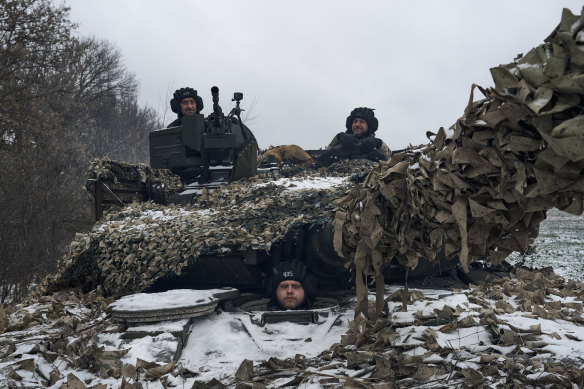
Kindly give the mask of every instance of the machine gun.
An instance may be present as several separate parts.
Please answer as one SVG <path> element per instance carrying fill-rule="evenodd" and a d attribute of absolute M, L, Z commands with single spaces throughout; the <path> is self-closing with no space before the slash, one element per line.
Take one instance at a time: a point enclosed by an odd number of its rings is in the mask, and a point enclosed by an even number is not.
<path fill-rule="evenodd" d="M 232 100 L 237 104 L 227 116 L 223 115 L 219 102 L 219 88 L 215 86 L 211 88 L 213 102 L 213 113 L 206 118 L 201 113 L 183 117 L 181 126 L 162 129 L 151 132 L 149 137 L 150 143 L 150 164 L 152 168 L 169 169 L 180 176 L 187 188 L 195 189 L 205 187 L 217 187 L 221 184 L 244 177 L 249 177 L 255 175 L 257 171 L 257 153 L 258 147 L 256 139 L 248 127 L 243 124 L 240 115 L 241 111 L 240 102 L 243 97 L 243 93 L 235 92 Z"/>
<path fill-rule="evenodd" d="M 212 87 L 214 112 L 206 118 L 200 114 L 182 117 L 182 124 L 177 127 L 166 128 L 154 131 L 149 134 L 150 148 L 150 167 L 143 164 L 130 164 L 123 162 L 104 160 L 95 160 L 89 170 L 90 174 L 85 187 L 95 201 L 95 216 L 98 221 L 105 210 L 113 206 L 123 206 L 134 201 L 153 201 L 165 204 L 169 202 L 180 203 L 190 202 L 203 188 L 216 188 L 222 184 L 245 177 L 254 176 L 257 172 L 258 145 L 253 133 L 242 121 L 240 103 L 244 95 L 238 92 L 234 93 L 233 101 L 237 103 L 228 116 L 224 116 L 219 105 L 219 87 Z M 173 175 L 154 173 L 151 169 L 168 169 L 180 176 L 180 184 Z M 176 188 L 183 186 L 179 193 L 175 194 Z"/>
<path fill-rule="evenodd" d="M 213 113 L 214 117 L 213 124 L 214 127 L 221 127 L 221 123 L 220 119 L 222 115 L 222 110 L 218 103 L 219 99 L 219 88 L 215 86 L 211 88 L 211 89 L 213 104 Z"/>

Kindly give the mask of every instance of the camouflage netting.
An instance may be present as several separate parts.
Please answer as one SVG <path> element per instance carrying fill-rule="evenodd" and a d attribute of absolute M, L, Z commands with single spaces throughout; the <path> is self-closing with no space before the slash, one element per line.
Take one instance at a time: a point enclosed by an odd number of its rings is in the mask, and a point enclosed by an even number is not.
<path fill-rule="evenodd" d="M 236 374 L 238 380 L 271 387 L 300 386 L 368 388 L 504 388 L 580 387 L 584 379 L 581 358 L 576 354 L 572 360 L 550 354 L 550 340 L 563 338 L 556 332 L 546 333 L 544 322 L 559 320 L 578 326 L 584 324 L 581 299 L 574 303 L 563 303 L 553 299 L 559 296 L 584 296 L 583 283 L 564 280 L 549 271 L 536 271 L 520 268 L 508 277 L 461 291 L 467 295 L 470 304 L 457 304 L 450 293 L 438 298 L 420 290 L 407 291 L 401 288 L 385 298 L 390 313 L 398 311 L 405 294 L 409 305 L 419 308 L 411 315 L 416 319 L 403 322 L 389 318 L 380 318 L 373 322 L 365 324 L 353 321 L 347 334 L 341 336 L 341 341 L 315 358 L 309 359 L 300 354 L 288 359 L 271 358 L 251 367 L 251 361 L 245 360 Z M 509 319 L 517 313 L 525 320 L 519 327 Z M 582 342 L 581 335 L 563 334 L 572 342 Z M 453 341 L 446 342 L 439 340 L 447 334 L 453 335 Z M 441 307 L 427 310 L 427 306 L 437 301 Z M 468 334 L 466 338 L 473 340 L 464 345 L 463 334 Z M 246 363 L 249 367 L 246 375 L 242 368 Z M 374 316 L 375 304 L 371 304 L 370 310 Z"/>
<path fill-rule="evenodd" d="M 293 386 L 398 388 L 411 387 L 581 387 L 584 380 L 581 348 L 570 346 L 582 343 L 584 284 L 566 281 L 545 270 L 539 271 L 517 268 L 507 277 L 452 293 L 399 289 L 383 302 L 389 315 L 372 320 L 355 319 L 341 341 L 312 359 L 299 354 L 289 359 L 270 358 L 258 364 L 245 359 L 234 376 L 200 383 L 198 364 L 138 360 L 129 364 L 122 359 L 129 351 L 99 341 L 101 334 L 121 334 L 125 329 L 105 312 L 113 298 L 105 299 L 98 290 L 83 294 L 68 289 L 14 305 L 0 305 L 0 387 L 103 388 L 114 383 L 123 388 L 164 387 L 259 388 Z M 428 147 L 399 156 L 372 172 L 365 184 L 337 202 L 337 247 L 367 274 L 374 274 L 382 262 L 394 257 L 406 265 L 414 266 L 418 252 L 430 258 L 444 237 L 448 254 L 459 252 L 465 264 L 489 251 L 491 261 L 498 261 L 512 250 L 520 249 L 533 237 L 546 210 L 553 205 L 575 214 L 582 213 L 582 165 L 583 127 L 580 118 L 584 57 L 574 37 L 581 33 L 584 20 L 565 11 L 560 25 L 547 42 L 512 64 L 493 69 L 497 88 L 484 92 L 486 100 L 469 105 L 464 117 L 457 122 L 450 137 L 441 129 Z M 101 281 L 111 294 L 139 287 L 138 271 L 153 271 L 146 284 L 164 270 L 166 260 L 183 265 L 175 253 L 187 253 L 194 237 L 210 238 L 205 251 L 221 247 L 222 235 L 201 231 L 198 218 L 213 227 L 241 221 L 239 234 L 256 247 L 267 247 L 273 241 L 262 235 L 260 210 L 279 212 L 278 201 L 310 201 L 315 193 L 280 193 L 278 188 L 253 186 L 260 178 L 229 186 L 214 195 L 207 194 L 201 207 L 167 208 L 149 204 L 136 205 L 111 214 L 88 235 L 74 242 L 57 276 L 45 281 L 45 291 L 65 284 Z M 244 204 L 245 199 L 270 190 L 276 192 Z M 237 209 L 251 218 L 231 213 L 230 200 Z M 403 304 L 414 310 L 404 322 Z M 338 193 L 321 193 L 319 199 L 329 199 Z M 378 304 L 365 305 L 375 316 Z M 306 207 L 307 215 L 316 217 L 315 209 Z M 249 224 L 253 218 L 260 221 L 255 230 Z M 273 229 L 286 218 L 277 216 Z M 202 251 L 200 240 L 191 244 Z M 296 211 L 300 216 L 305 208 L 298 206 Z"/>
<path fill-rule="evenodd" d="M 106 311 L 113 298 L 106 299 L 97 292 L 82 294 L 73 290 L 62 291 L 21 304 L 0 306 L 0 387 L 15 388 L 25 387 L 76 388 L 147 388 L 156 387 L 203 388 L 345 387 L 366 388 L 487 388 L 561 388 L 582 387 L 584 366 L 581 352 L 571 348 L 572 358 L 566 358 L 568 343 L 579 344 L 582 340 L 584 285 L 580 282 L 566 281 L 549 271 L 533 271 L 522 268 L 507 277 L 456 292 L 440 294 L 429 291 L 399 289 L 385 298 L 390 316 L 360 327 L 355 320 L 339 341 L 313 359 L 299 353 L 293 358 L 282 359 L 267 355 L 263 361 L 244 360 L 235 374 L 225 374 L 227 367 L 215 372 L 217 378 L 201 380 L 199 374 L 208 368 L 191 358 L 181 358 L 178 362 L 156 359 L 127 358 L 130 345 L 121 343 L 117 348 L 110 342 L 125 331 L 125 326 L 114 321 Z M 411 310 L 409 315 L 399 311 L 405 295 Z M 218 326 L 217 332 L 208 336 L 221 336 L 224 329 Z M 308 337 L 298 342 L 319 341 Z"/>
<path fill-rule="evenodd" d="M 380 276 L 383 265 L 394 259 L 404 266 L 415 268 L 420 256 L 433 260 L 443 245 L 447 257 L 458 256 L 465 271 L 469 263 L 483 257 L 494 264 L 500 262 L 513 251 L 524 251 L 528 242 L 537 236 L 540 222 L 545 219 L 545 211 L 553 207 L 576 214 L 583 213 L 584 121 L 582 102 L 584 95 L 584 20 L 565 9 L 560 24 L 545 42 L 510 64 L 491 69 L 495 85 L 493 89 L 478 88 L 486 98 L 473 103 L 473 86 L 469 103 L 463 116 L 447 132 L 442 128 L 435 134 L 427 134 L 433 142 L 421 150 L 398 155 L 372 171 L 366 182 L 338 201 L 335 219 L 335 249 L 354 264 L 358 274 L 375 275 L 378 282 L 384 281 Z M 365 302 L 367 290 L 364 279 L 357 277 L 357 291 L 361 301 Z M 356 312 L 365 312 L 364 304 L 360 305 Z"/>
<path fill-rule="evenodd" d="M 114 186 L 126 183 L 136 184 L 142 184 L 150 191 L 155 191 L 158 198 L 168 198 L 168 196 L 177 192 L 181 188 L 182 184 L 179 176 L 166 169 L 153 169 L 149 166 L 143 163 L 135 164 L 125 162 L 115 161 L 105 158 L 92 161 L 86 172 L 86 184 L 84 188 L 87 193 L 93 197 L 94 191 L 94 182 L 101 181 Z"/>
<path fill-rule="evenodd" d="M 182 269 L 201 255 L 214 255 L 221 256 L 236 252 L 244 252 L 247 248 L 269 251 L 272 245 L 280 242 L 289 231 L 302 225 L 330 218 L 334 207 L 331 201 L 342 196 L 349 184 L 338 184 L 343 180 L 338 176 L 357 175 L 366 175 L 363 166 L 349 160 L 346 165 L 340 164 L 336 167 L 342 173 L 335 173 L 335 166 L 317 171 L 299 171 L 296 175 L 297 184 L 301 184 L 303 180 L 310 180 L 316 183 L 315 188 L 308 190 L 298 190 L 273 183 L 274 178 L 262 176 L 236 181 L 216 191 L 203 191 L 195 204 L 184 206 L 163 206 L 150 202 L 133 204 L 123 209 L 109 212 L 87 235 L 81 235 L 72 243 L 68 254 L 62 259 L 58 273 L 44 280 L 41 290 L 47 293 L 69 286 L 82 286 L 85 291 L 100 289 L 105 296 L 119 296 L 141 291 L 168 273 L 181 274 Z M 109 162 L 92 164 L 93 174 L 100 176 L 102 172 L 96 167 L 103 166 L 108 174 L 113 164 Z M 141 167 L 127 164 L 125 171 L 140 171 Z"/>

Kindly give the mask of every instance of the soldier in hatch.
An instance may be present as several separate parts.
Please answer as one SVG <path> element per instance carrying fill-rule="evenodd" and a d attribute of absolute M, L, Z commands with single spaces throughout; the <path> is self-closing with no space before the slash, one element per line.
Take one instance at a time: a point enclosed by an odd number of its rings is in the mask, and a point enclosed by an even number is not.
<path fill-rule="evenodd" d="M 316 288 L 316 280 L 313 275 L 307 274 L 305 265 L 300 262 L 294 261 L 290 263 L 285 262 L 281 264 L 280 268 L 275 277 L 273 283 L 274 287 L 271 299 L 267 307 L 269 311 L 310 309 L 312 305 L 312 296 Z"/>
<path fill-rule="evenodd" d="M 174 92 L 173 97 L 170 101 L 171 110 L 177 114 L 179 117 L 166 127 L 177 127 L 182 125 L 182 117 L 193 115 L 200 112 L 204 108 L 202 98 L 198 96 L 197 91 L 189 87 L 179 89 Z"/>
<path fill-rule="evenodd" d="M 346 131 L 337 134 L 329 144 L 325 153 L 317 160 L 316 167 L 326 166 L 340 159 L 353 158 L 353 159 L 360 158 L 376 161 L 390 159 L 391 152 L 387 145 L 380 139 L 376 138 L 374 134 L 378 127 L 378 121 L 374 114 L 374 110 L 366 107 L 360 107 L 352 110 L 346 121 Z"/>

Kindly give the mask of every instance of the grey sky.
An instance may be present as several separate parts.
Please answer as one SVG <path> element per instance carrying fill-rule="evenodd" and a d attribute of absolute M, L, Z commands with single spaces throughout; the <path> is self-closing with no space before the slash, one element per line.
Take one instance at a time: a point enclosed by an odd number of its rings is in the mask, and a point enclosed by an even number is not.
<path fill-rule="evenodd" d="M 167 105 L 174 89 L 190 86 L 198 90 L 205 103 L 203 113 L 210 114 L 212 105 L 210 89 L 214 84 L 220 88 L 220 103 L 226 113 L 232 106 L 233 92 L 243 92 L 244 116 L 262 148 L 272 145 L 297 144 L 308 150 L 325 146 L 336 133 L 344 130 L 345 120 L 352 108 L 363 106 L 375 108 L 380 124 L 377 134 L 394 150 L 427 142 L 424 133 L 450 126 L 461 116 L 468 101 L 472 83 L 487 87 L 493 85 L 489 71 L 491 67 L 511 62 L 516 56 L 540 44 L 558 24 L 564 7 L 578 14 L 584 4 L 575 0 L 501 0 L 477 1 L 471 0 L 359 1 L 337 0 L 208 0 L 204 1 L 108 0 L 93 1 L 68 0 L 72 19 L 80 25 L 79 33 L 84 36 L 95 36 L 115 43 L 121 52 L 128 70 L 135 74 L 140 84 L 140 103 L 157 109 L 169 124 L 175 117 Z"/>

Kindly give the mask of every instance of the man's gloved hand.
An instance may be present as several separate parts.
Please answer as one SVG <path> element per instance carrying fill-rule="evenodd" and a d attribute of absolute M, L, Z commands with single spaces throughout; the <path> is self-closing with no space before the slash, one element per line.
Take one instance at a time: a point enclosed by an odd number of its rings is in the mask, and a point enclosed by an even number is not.
<path fill-rule="evenodd" d="M 352 134 L 343 133 L 339 133 L 339 141 L 343 148 L 348 149 L 353 148 L 355 144 L 356 140 Z"/>
<path fill-rule="evenodd" d="M 314 165 L 318 170 L 318 168 L 327 167 L 338 160 L 338 156 L 336 150 L 333 148 L 327 150 L 319 157 L 315 160 L 315 165 Z"/>
<path fill-rule="evenodd" d="M 376 148 L 378 148 L 381 146 L 382 142 L 381 140 L 373 137 L 365 137 L 358 142 L 358 147 L 360 152 L 365 154 Z"/>
<path fill-rule="evenodd" d="M 387 159 L 383 153 L 378 149 L 374 148 L 369 152 L 365 154 L 365 158 L 372 161 L 376 162 L 381 160 L 386 161 Z"/>

